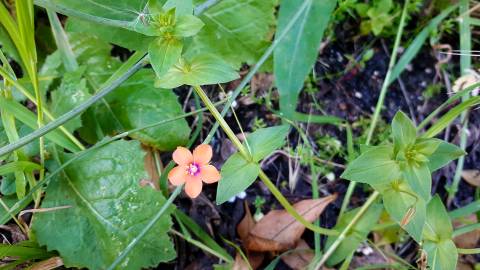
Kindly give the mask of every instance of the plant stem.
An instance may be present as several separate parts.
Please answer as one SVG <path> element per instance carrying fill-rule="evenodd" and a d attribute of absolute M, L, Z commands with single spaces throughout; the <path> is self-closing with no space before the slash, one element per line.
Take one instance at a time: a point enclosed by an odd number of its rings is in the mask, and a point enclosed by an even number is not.
<path fill-rule="evenodd" d="M 176 198 L 181 192 L 183 188 L 183 184 L 179 186 L 177 186 L 168 199 L 154 217 L 143 229 L 138 235 L 138 236 L 134 238 L 122 252 L 106 270 L 113 270 L 118 264 L 122 262 L 127 255 L 155 224 L 168 209 L 173 202 Z"/>
<path fill-rule="evenodd" d="M 194 239 L 191 236 L 185 235 L 173 229 L 169 230 L 176 235 L 180 237 L 186 241 L 209 253 L 224 261 L 230 261 L 232 260 L 228 258 L 217 252 L 201 242 Z"/>
<path fill-rule="evenodd" d="M 78 106 L 62 116 L 29 134 L 23 137 L 19 140 L 4 147 L 0 148 L 0 156 L 7 154 L 19 148 L 24 146 L 34 140 L 46 134 L 64 124 L 73 118 L 79 115 L 88 108 L 96 102 L 111 92 L 115 89 L 122 83 L 126 80 L 133 74 L 140 69 L 146 64 L 147 55 L 142 60 L 138 62 L 119 77 L 109 84 L 105 86 L 96 94 Z"/>
<path fill-rule="evenodd" d="M 392 71 L 394 67 L 396 61 L 398 49 L 400 44 L 401 38 L 405 24 L 406 17 L 409 0 L 405 0 L 405 1 L 398 30 L 396 36 L 387 72 L 384 80 L 382 86 L 379 97 L 375 109 L 371 124 L 370 125 L 365 144 L 369 145 L 371 142 L 375 128 L 379 119 L 380 113 L 382 109 L 388 88 L 390 84 L 390 79 L 392 75 Z M 341 208 L 345 211 L 355 188 L 357 182 L 351 181 L 349 185 Z M 341 210 L 340 215 L 344 214 Z"/>
<path fill-rule="evenodd" d="M 463 14 L 459 24 L 460 36 L 460 48 L 463 52 L 467 52 L 471 51 L 471 34 L 470 27 L 469 4 L 470 4 L 469 0 L 461 0 L 459 7 L 459 13 Z M 453 199 L 458 189 L 459 184 L 461 179 L 461 175 L 464 167 L 465 156 L 461 156 L 458 160 L 453 180 L 451 185 L 446 187 L 446 190 L 448 191 L 447 206 Z M 464 111 L 461 115 L 461 119 L 462 127 L 460 131 L 460 148 L 465 151 L 467 143 L 468 115 L 468 111 Z M 471 58 L 469 54 L 462 54 L 460 57 L 460 61 L 461 75 L 466 75 L 471 67 Z M 462 102 L 468 100 L 470 94 L 466 93 L 462 98 Z"/>
<path fill-rule="evenodd" d="M 357 214 L 355 215 L 351 221 L 340 234 L 336 240 L 334 242 L 328 249 L 320 261 L 313 269 L 317 270 L 321 268 L 323 265 L 333 253 L 340 244 L 345 238 L 350 230 L 360 219 L 377 198 L 379 196 L 379 192 L 376 191 L 370 195 L 368 199 L 365 204 L 361 207 Z"/>
<path fill-rule="evenodd" d="M 281 193 L 262 170 L 260 170 L 259 177 L 289 214 L 291 215 L 299 222 L 307 228 L 315 232 L 326 235 L 337 235 L 336 231 L 323 228 L 314 225 L 303 218 L 293 207 L 288 201 Z M 243 157 L 248 160 L 252 160 L 252 158 L 244 146 L 236 136 L 229 126 L 225 121 L 206 94 L 200 86 L 194 86 L 194 89 L 202 100 L 229 138 L 232 142 L 237 148 Z"/>
<path fill-rule="evenodd" d="M 458 253 L 463 254 L 479 254 L 480 252 L 480 248 L 466 249 L 461 248 L 457 248 Z"/>

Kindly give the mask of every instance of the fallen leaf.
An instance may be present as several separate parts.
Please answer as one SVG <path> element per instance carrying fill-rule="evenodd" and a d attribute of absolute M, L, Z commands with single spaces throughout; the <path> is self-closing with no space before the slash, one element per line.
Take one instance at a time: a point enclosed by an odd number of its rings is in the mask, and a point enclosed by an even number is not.
<path fill-rule="evenodd" d="M 239 253 L 237 253 L 235 259 L 234 264 L 232 270 L 249 270 L 250 268 L 248 264 L 242 257 Z"/>
<path fill-rule="evenodd" d="M 285 210 L 272 210 L 255 225 L 252 229 L 245 244 L 246 250 L 255 251 L 282 251 L 294 247 L 306 228 Z M 318 218 L 328 204 L 334 201 L 337 197 L 336 194 L 319 199 L 312 199 L 300 201 L 294 205 L 295 210 L 308 221 L 312 222 Z"/>
<path fill-rule="evenodd" d="M 159 190 L 158 182 L 159 176 L 156 166 L 156 164 L 154 156 L 154 150 L 150 147 L 143 145 L 142 144 L 142 149 L 145 150 L 146 154 L 144 160 L 144 164 L 146 172 L 148 173 L 149 179 L 143 179 L 140 181 L 140 185 L 145 186 L 149 185 L 153 187 L 154 189 Z"/>
<path fill-rule="evenodd" d="M 297 244 L 293 252 L 286 255 L 282 257 L 282 261 L 286 264 L 291 268 L 295 270 L 301 270 L 306 269 L 306 268 L 310 262 L 314 259 L 314 252 L 308 245 L 305 241 L 301 239 Z"/>
<path fill-rule="evenodd" d="M 43 261 L 38 262 L 32 265 L 30 269 L 33 270 L 48 270 L 55 269 L 59 267 L 64 265 L 63 260 L 59 257 L 52 257 L 48 259 Z"/>
<path fill-rule="evenodd" d="M 473 186 L 480 187 L 480 170 L 476 170 L 474 169 L 472 170 L 463 170 L 462 173 L 462 178 L 471 185 Z"/>
<path fill-rule="evenodd" d="M 477 74 L 467 74 L 457 79 L 454 83 L 452 90 L 456 93 L 469 87 L 479 82 L 479 79 Z M 480 90 L 479 88 L 476 88 L 471 92 L 473 96 L 477 96 L 478 95 Z"/>
<path fill-rule="evenodd" d="M 480 239 L 480 230 L 478 229 L 477 229 L 458 236 L 454 238 L 455 245 L 459 248 L 463 248 L 468 249 L 477 247 L 477 244 Z M 478 222 L 477 219 L 477 215 L 473 214 L 466 218 L 468 222 L 462 222 L 458 220 L 454 220 L 453 224 L 455 228 L 459 228 L 463 226 L 467 223 L 468 224 L 474 224 Z"/>
<path fill-rule="evenodd" d="M 245 215 L 241 222 L 237 225 L 237 232 L 239 236 L 242 241 L 242 243 L 246 243 L 250 232 L 255 225 L 255 221 L 253 217 L 246 201 L 244 203 Z M 249 263 L 252 269 L 257 269 L 262 263 L 264 258 L 264 254 L 257 252 L 247 250 L 246 253 Z"/>

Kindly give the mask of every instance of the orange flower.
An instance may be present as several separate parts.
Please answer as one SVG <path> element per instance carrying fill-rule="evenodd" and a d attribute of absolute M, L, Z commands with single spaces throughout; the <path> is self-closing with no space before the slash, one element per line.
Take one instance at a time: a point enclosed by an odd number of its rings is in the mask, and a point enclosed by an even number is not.
<path fill-rule="evenodd" d="M 202 181 L 208 184 L 218 182 L 221 176 L 217 169 L 212 165 L 208 164 L 212 157 L 212 149 L 210 145 L 205 144 L 201 144 L 194 149 L 193 154 L 186 148 L 182 147 L 178 147 L 173 153 L 172 158 L 178 165 L 169 172 L 168 178 L 171 183 L 176 186 L 181 185 L 185 183 L 185 191 L 189 197 L 196 198 L 200 193 L 202 189 Z"/>

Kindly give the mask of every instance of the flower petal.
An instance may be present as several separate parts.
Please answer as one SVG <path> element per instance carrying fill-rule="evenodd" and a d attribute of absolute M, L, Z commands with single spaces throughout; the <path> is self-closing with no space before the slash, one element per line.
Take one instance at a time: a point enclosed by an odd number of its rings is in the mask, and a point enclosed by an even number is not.
<path fill-rule="evenodd" d="M 168 173 L 168 178 L 171 184 L 177 186 L 182 184 L 185 183 L 187 176 L 186 170 L 184 166 L 180 165 L 182 166 L 177 166 L 170 170 L 169 175 Z"/>
<path fill-rule="evenodd" d="M 212 165 L 205 165 L 200 168 L 200 173 L 199 175 L 202 181 L 209 184 L 212 183 L 214 183 L 220 180 L 221 176 L 217 169 Z"/>
<path fill-rule="evenodd" d="M 186 180 L 185 190 L 186 194 L 191 198 L 195 198 L 201 193 L 202 189 L 202 182 L 199 177 L 190 177 L 187 182 Z"/>
<path fill-rule="evenodd" d="M 187 165 L 193 162 L 193 158 L 192 154 L 187 148 L 183 147 L 177 147 L 177 149 L 173 152 L 172 157 L 175 162 L 179 165 Z"/>
<path fill-rule="evenodd" d="M 205 165 L 209 163 L 212 157 L 212 148 L 210 145 L 206 144 L 201 144 L 194 149 L 193 154 L 193 158 L 194 162 L 200 165 Z"/>

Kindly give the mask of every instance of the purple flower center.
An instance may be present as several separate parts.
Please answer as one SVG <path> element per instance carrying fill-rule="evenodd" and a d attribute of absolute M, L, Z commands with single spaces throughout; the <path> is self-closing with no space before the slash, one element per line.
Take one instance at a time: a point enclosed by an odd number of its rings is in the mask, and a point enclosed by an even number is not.
<path fill-rule="evenodd" d="M 186 170 L 189 175 L 196 176 L 199 172 L 200 174 L 200 167 L 199 165 L 195 163 L 190 163 L 192 164 L 189 164 Z"/>

